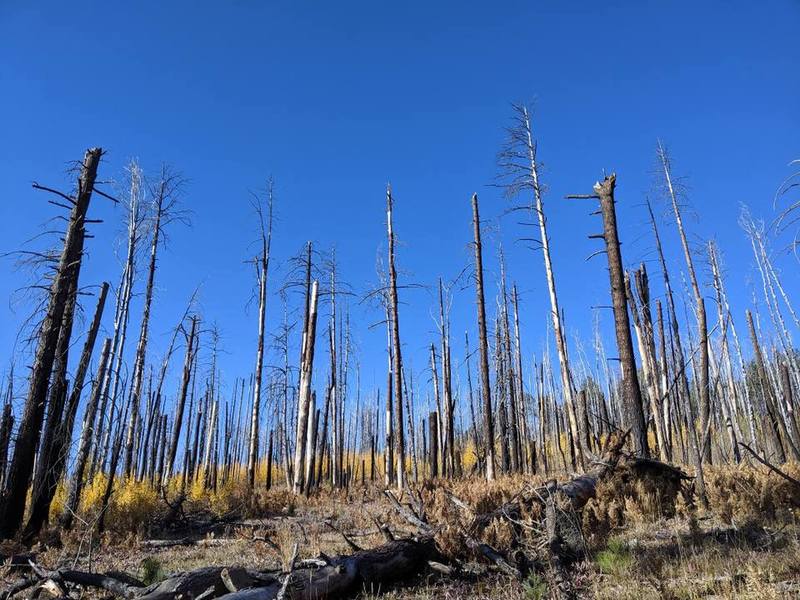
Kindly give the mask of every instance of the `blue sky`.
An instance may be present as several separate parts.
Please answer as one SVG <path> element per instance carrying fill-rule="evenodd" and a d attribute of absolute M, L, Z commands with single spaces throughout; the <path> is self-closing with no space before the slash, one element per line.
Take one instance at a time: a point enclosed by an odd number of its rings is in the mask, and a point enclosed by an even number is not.
<path fill-rule="evenodd" d="M 0 253 L 20 248 L 55 213 L 44 194 L 29 189 L 32 181 L 68 188 L 65 166 L 95 144 L 107 150 L 100 177 L 119 179 L 126 160 L 136 156 L 149 174 L 167 161 L 188 178 L 184 202 L 193 214 L 191 227 L 174 226 L 158 272 L 151 358 L 158 360 L 190 293 L 201 282 L 201 312 L 222 329 L 224 380 L 250 373 L 254 362 L 256 312 L 246 304 L 252 293 L 252 269 L 244 264 L 256 233 L 248 191 L 261 188 L 270 174 L 276 179 L 276 214 L 271 291 L 285 272 L 284 262 L 310 238 L 322 249 L 335 247 L 343 278 L 360 294 L 376 285 L 376 256 L 385 252 L 384 191 L 388 180 L 395 190 L 400 282 L 434 285 L 438 276 L 452 278 L 471 262 L 469 195 L 477 190 L 486 222 L 486 245 L 505 244 L 510 275 L 522 292 L 522 324 L 527 360 L 540 351 L 546 335 L 547 299 L 541 257 L 514 240 L 529 235 L 513 218 L 497 219 L 509 204 L 491 184 L 512 101 L 533 101 L 557 282 L 571 339 L 592 337 L 593 305 L 608 304 L 608 282 L 602 259 L 584 260 L 598 245 L 585 237 L 600 228 L 587 203 L 563 200 L 564 194 L 588 192 L 604 169 L 618 173 L 618 208 L 624 260 L 630 266 L 654 257 L 642 199 L 653 186 L 656 139 L 669 145 L 677 174 L 685 176 L 694 217 L 686 220 L 694 242 L 716 238 L 723 253 L 735 316 L 741 322 L 754 290 L 751 254 L 737 222 L 740 203 L 747 203 L 756 217 L 773 219 L 773 195 L 798 149 L 800 83 L 796 37 L 800 8 L 798 2 L 406 2 L 236 2 L 36 3 L 6 0 L 0 6 L 0 131 Z M 434 337 L 433 294 L 423 289 L 401 290 L 401 326 L 406 355 L 420 382 L 425 379 L 426 347 Z M 94 227 L 82 285 L 119 280 L 119 265 L 114 250 L 122 212 L 96 197 L 90 212 L 106 222 Z M 353 299 L 351 309 L 365 392 L 384 382 L 385 333 L 366 327 L 382 318 L 379 311 Z M 18 329 L 31 308 L 11 293 L 28 281 L 7 258 L 0 265 L 0 374 L 8 370 Z M 465 329 L 474 337 L 474 295 L 471 287 L 455 294 L 451 322 L 458 356 Z M 675 228 L 661 220 L 675 278 L 683 267 Z M 778 254 L 790 293 L 797 291 L 795 259 Z M 486 269 L 492 295 L 498 271 L 494 249 L 488 248 Z M 274 294 L 267 309 L 270 328 L 283 317 Z M 656 263 L 651 264 L 654 297 L 661 295 Z M 140 304 L 133 305 L 133 324 L 138 324 Z"/>

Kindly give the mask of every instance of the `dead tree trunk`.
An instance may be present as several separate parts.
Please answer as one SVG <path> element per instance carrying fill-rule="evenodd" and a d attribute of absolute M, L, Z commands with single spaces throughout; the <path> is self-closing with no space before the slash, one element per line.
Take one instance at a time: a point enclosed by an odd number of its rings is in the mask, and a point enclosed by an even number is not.
<path fill-rule="evenodd" d="M 473 216 L 474 249 L 475 265 L 476 299 L 479 345 L 479 359 L 483 405 L 485 453 L 485 471 L 487 480 L 491 481 L 495 479 L 495 440 L 489 371 L 488 346 L 484 293 L 483 274 L 482 251 L 479 210 L 477 194 L 473 194 L 471 199 Z"/>
<path fill-rule="evenodd" d="M 575 404 L 575 391 L 571 374 L 565 334 L 562 321 L 562 315 L 558 299 L 550 249 L 550 244 L 543 204 L 543 195 L 539 177 L 537 157 L 537 143 L 533 135 L 530 114 L 526 106 L 513 106 L 517 114 L 515 126 L 509 130 L 510 138 L 506 147 L 499 155 L 500 166 L 511 181 L 507 188 L 512 194 L 527 188 L 533 195 L 530 207 L 539 229 L 540 243 L 543 255 L 551 312 L 554 335 L 559 362 L 562 390 L 570 431 L 573 439 L 577 440 L 579 436 Z"/>
<path fill-rule="evenodd" d="M 746 316 L 754 353 L 758 381 L 762 388 L 764 397 L 765 411 L 762 417 L 762 434 L 765 439 L 765 446 L 770 449 L 770 459 L 775 460 L 780 463 L 786 462 L 786 454 L 781 438 L 780 425 L 782 421 L 776 409 L 772 385 L 767 374 L 765 362 L 753 321 L 752 313 L 747 309 Z"/>
<path fill-rule="evenodd" d="M 106 338 L 103 345 L 97 370 L 96 379 L 85 411 L 83 425 L 76 456 L 76 462 L 69 489 L 66 503 L 60 519 L 61 525 L 66 529 L 70 529 L 79 505 L 81 492 L 84 484 L 83 477 L 88 461 L 93 435 L 93 426 L 98 405 L 99 398 L 102 393 L 102 384 L 108 365 L 112 339 Z"/>
<path fill-rule="evenodd" d="M 603 234 L 599 235 L 604 241 L 608 260 L 610 284 L 615 324 L 615 331 L 622 373 L 623 399 L 623 406 L 625 425 L 631 429 L 637 454 L 645 458 L 649 456 L 646 427 L 631 335 L 624 279 L 624 273 L 617 228 L 614 192 L 617 177 L 613 173 L 594 185 L 594 195 L 587 197 L 599 199 L 604 229 Z"/>
<path fill-rule="evenodd" d="M 691 412 L 691 400 L 680 332 L 669 273 L 664 255 L 660 237 L 652 207 L 648 201 L 647 206 L 655 241 L 665 287 L 667 303 L 667 316 L 670 321 L 672 337 L 674 344 L 674 373 L 679 382 L 678 388 L 678 397 L 683 401 L 676 408 Z M 688 430 L 691 459 L 696 472 L 697 480 L 697 490 L 700 501 L 705 505 L 707 503 L 700 445 L 696 428 L 692 425 Z M 677 430 L 679 435 L 682 428 L 678 425 Z"/>
<path fill-rule="evenodd" d="M 184 362 L 181 386 L 175 409 L 175 415 L 173 421 L 173 428 L 162 480 L 159 482 L 161 486 L 165 486 L 172 473 L 177 453 L 177 450 L 183 423 L 183 415 L 191 377 L 192 367 L 196 353 L 195 346 L 197 325 L 199 318 L 194 314 L 191 318 L 190 330 L 187 339 L 186 353 Z"/>
<path fill-rule="evenodd" d="M 700 428 L 701 442 L 705 462 L 711 462 L 711 445 L 704 441 L 709 431 L 710 403 L 709 354 L 709 347 L 707 317 L 704 300 L 701 293 L 683 224 L 676 191 L 673 185 L 669 155 L 659 141 L 658 146 L 658 156 L 663 170 L 667 190 L 674 212 L 694 296 L 699 339 L 700 357 L 698 380 L 700 395 L 699 401 L 700 407 Z"/>
<path fill-rule="evenodd" d="M 397 276 L 395 264 L 395 237 L 393 227 L 393 203 L 391 188 L 387 185 L 387 231 L 388 241 L 389 299 L 392 347 L 392 360 L 394 403 L 394 434 L 396 461 L 396 482 L 398 490 L 403 490 L 405 486 L 405 452 L 403 414 L 402 385 L 402 370 L 397 285 Z"/>
<path fill-rule="evenodd" d="M 312 399 L 311 389 L 316 331 L 318 288 L 318 283 L 315 279 L 312 285 L 308 305 L 308 312 L 305 317 L 306 324 L 305 328 L 306 338 L 303 342 L 303 355 L 301 363 L 300 386 L 298 393 L 298 417 L 294 464 L 294 475 L 293 490 L 295 494 L 299 494 L 304 490 L 305 481 L 310 480 L 312 436 L 308 435 L 313 416 L 311 403 Z"/>
<path fill-rule="evenodd" d="M 40 470 L 39 480 L 34 482 L 28 521 L 25 530 L 25 536 L 29 539 L 38 534 L 45 522 L 47 522 L 51 504 L 58 484 L 64 474 L 71 441 L 75 418 L 80 400 L 84 382 L 88 369 L 102 317 L 109 285 L 103 282 L 99 295 L 93 319 L 88 331 L 84 346 L 73 381 L 72 389 L 60 420 L 53 427 L 53 438 L 45 451 L 49 454 L 48 460 L 42 462 L 49 465 L 46 471 Z M 66 353 L 62 360 L 66 362 Z"/>
<path fill-rule="evenodd" d="M 642 362 L 642 368 L 651 409 L 658 452 L 662 460 L 666 460 L 669 454 L 666 444 L 666 438 L 663 428 L 660 399 L 661 393 L 658 386 L 659 376 L 659 368 L 655 348 L 655 342 L 650 302 L 649 282 L 644 262 L 634 273 L 637 294 L 635 297 L 628 277 L 626 277 L 626 293 L 630 307 Z"/>
<path fill-rule="evenodd" d="M 37 348 L 30 377 L 29 390 L 19 428 L 6 486 L 0 504 L 0 537 L 12 537 L 22 524 L 27 491 L 31 478 L 36 448 L 40 437 L 49 382 L 55 358 L 56 348 L 70 289 L 74 287 L 78 277 L 83 254 L 86 215 L 93 190 L 102 149 L 92 148 L 86 152 L 79 177 L 76 198 L 69 198 L 73 205 L 66 233 L 63 251 L 51 286 L 48 305 L 39 332 Z"/>
<path fill-rule="evenodd" d="M 253 391 L 247 470 L 248 483 L 251 488 L 254 486 L 259 445 L 259 432 L 260 422 L 259 418 L 263 370 L 267 290 L 267 281 L 270 252 L 272 228 L 272 181 L 270 181 L 266 223 L 263 208 L 259 202 L 254 205 L 259 219 L 260 255 L 255 259 L 259 289 L 258 341 Z"/>
<path fill-rule="evenodd" d="M 169 200 L 168 196 L 171 191 L 172 185 L 166 172 L 162 172 L 162 177 L 157 187 L 154 201 L 155 215 L 150 250 L 150 255 L 142 318 L 139 337 L 134 362 L 132 384 L 131 406 L 125 447 L 124 470 L 125 475 L 131 475 L 134 467 L 134 438 L 139 416 L 140 400 L 143 382 L 149 329 L 149 325 L 159 244 L 162 222 Z"/>

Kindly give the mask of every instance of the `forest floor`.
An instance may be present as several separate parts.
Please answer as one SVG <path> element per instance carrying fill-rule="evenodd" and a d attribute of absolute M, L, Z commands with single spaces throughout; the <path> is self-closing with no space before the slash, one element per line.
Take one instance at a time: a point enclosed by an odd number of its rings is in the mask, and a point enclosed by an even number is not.
<path fill-rule="evenodd" d="M 775 477 L 751 467 L 721 468 L 708 475 L 710 508 L 690 510 L 683 506 L 654 511 L 641 498 L 621 497 L 609 488 L 601 488 L 583 513 L 588 557 L 573 568 L 574 580 L 581 597 L 621 600 L 639 598 L 691 599 L 696 598 L 800 598 L 800 513 L 784 502 L 786 491 Z M 165 578 L 167 574 L 211 565 L 279 569 L 287 565 L 297 543 L 300 558 L 352 553 L 351 543 L 365 549 L 377 546 L 386 541 L 375 522 L 386 523 L 396 537 L 413 534 L 412 528 L 399 517 L 376 485 L 297 499 L 283 489 L 263 493 L 258 506 L 220 516 L 188 506 L 179 523 L 164 531 L 142 522 L 136 532 L 114 531 L 115 522 L 99 541 L 77 530 L 69 533 L 52 531 L 49 540 L 32 549 L 39 564 L 95 571 L 123 571 L 149 583 Z M 485 598 L 535 600 L 549 598 L 547 575 L 534 573 L 519 581 L 498 573 L 477 556 L 471 557 L 480 573 L 470 581 L 454 580 L 431 573 L 382 589 L 364 590 L 357 598 L 409 599 L 414 598 Z M 445 554 L 455 538 L 447 533 L 456 514 L 442 499 L 444 487 L 469 503 L 478 512 L 491 510 L 511 498 L 522 482 L 522 477 L 506 477 L 490 485 L 479 479 L 425 484 L 426 513 L 431 522 L 449 524 L 439 536 Z M 497 522 L 481 532 L 481 539 L 502 549 L 509 533 Z M 0 572 L 0 586 L 11 579 L 9 573 Z M 243 518 L 244 513 L 263 512 L 261 518 Z"/>

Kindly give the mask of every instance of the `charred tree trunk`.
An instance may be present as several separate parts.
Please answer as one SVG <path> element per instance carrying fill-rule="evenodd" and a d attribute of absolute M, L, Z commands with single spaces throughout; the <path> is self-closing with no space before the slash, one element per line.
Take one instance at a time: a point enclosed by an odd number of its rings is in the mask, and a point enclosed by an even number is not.
<path fill-rule="evenodd" d="M 197 316 L 192 316 L 190 329 L 187 339 L 186 353 L 184 362 L 181 386 L 175 409 L 175 416 L 173 420 L 173 428 L 164 471 L 164 478 L 160 481 L 160 485 L 164 487 L 172 473 L 177 453 L 178 444 L 183 424 L 183 415 L 190 382 L 193 364 L 196 352 L 195 347 L 197 324 L 199 320 Z"/>
<path fill-rule="evenodd" d="M 489 370 L 488 345 L 484 294 L 482 249 L 479 210 L 477 194 L 473 194 L 472 199 L 475 269 L 477 318 L 478 324 L 479 350 L 479 363 L 481 382 L 481 390 L 483 399 L 485 455 L 486 480 L 491 481 L 495 479 L 495 441 Z"/>
<path fill-rule="evenodd" d="M 86 152 L 78 182 L 78 189 L 67 228 L 63 251 L 50 290 L 50 296 L 44 319 L 40 327 L 36 353 L 29 382 L 29 390 L 15 444 L 6 487 L 2 496 L 0 515 L 0 537 L 12 537 L 22 524 L 27 491 L 31 478 L 36 448 L 40 437 L 47 393 L 59 336 L 70 289 L 76 288 L 83 254 L 86 215 L 93 190 L 99 163 L 102 152 L 100 148 L 92 148 Z"/>
<path fill-rule="evenodd" d="M 93 319 L 89 329 L 75 375 L 71 392 L 59 422 L 54 424 L 54 434 L 48 448 L 49 458 L 46 462 L 49 466 L 47 471 L 40 471 L 40 478 L 37 486 L 35 481 L 32 496 L 29 519 L 26 527 L 25 536 L 29 539 L 38 534 L 43 525 L 47 522 L 51 504 L 58 484 L 64 474 L 76 415 L 82 391 L 101 321 L 109 285 L 103 282 Z M 64 359 L 66 363 L 66 353 Z"/>
<path fill-rule="evenodd" d="M 623 406 L 625 425 L 631 429 L 637 454 L 645 458 L 649 456 L 646 427 L 631 335 L 625 287 L 624 273 L 617 228 L 614 192 L 616 181 L 616 174 L 612 174 L 600 182 L 596 183 L 594 187 L 595 197 L 599 199 L 604 231 L 600 237 L 604 240 L 608 261 L 611 292 L 615 324 L 615 331 L 622 373 L 623 399 Z"/>
<path fill-rule="evenodd" d="M 390 187 L 387 187 L 387 232 L 388 240 L 389 298 L 392 350 L 392 360 L 394 403 L 394 436 L 396 460 L 396 482 L 398 490 L 403 490 L 405 486 L 405 450 L 403 416 L 402 377 L 402 367 L 397 286 L 397 274 L 395 264 L 395 237 L 393 227 L 393 201 Z"/>

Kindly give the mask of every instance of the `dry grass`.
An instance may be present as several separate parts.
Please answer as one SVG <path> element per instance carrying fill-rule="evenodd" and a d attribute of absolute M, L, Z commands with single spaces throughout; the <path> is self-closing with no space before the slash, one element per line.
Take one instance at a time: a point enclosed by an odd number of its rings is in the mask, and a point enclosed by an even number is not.
<path fill-rule="evenodd" d="M 698 512 L 682 496 L 680 487 L 640 473 L 635 477 L 623 468 L 603 483 L 583 514 L 589 558 L 576 567 L 575 576 L 584 597 L 623 600 L 629 598 L 747 598 L 760 599 L 800 597 L 800 524 L 796 521 L 800 497 L 789 483 L 762 469 L 745 466 L 708 468 L 706 478 L 710 511 Z M 298 499 L 282 488 L 250 494 L 243 486 L 229 485 L 210 495 L 199 489 L 189 489 L 186 510 L 215 516 L 238 513 L 239 518 L 205 537 L 215 538 L 214 545 L 144 549 L 139 542 L 153 533 L 146 527 L 165 511 L 164 502 L 145 486 L 123 481 L 114 495 L 108 521 L 112 531 L 88 554 L 86 537 L 79 530 L 62 537 L 62 543 L 43 548 L 42 562 L 50 565 L 72 563 L 96 569 L 119 569 L 150 578 L 211 564 L 279 569 L 287 560 L 296 541 L 300 544 L 302 557 L 350 552 L 346 542 L 324 522 L 328 519 L 364 548 L 384 542 L 372 519 L 387 523 L 398 536 L 412 530 L 392 509 L 378 484 Z M 436 538 L 441 549 L 450 556 L 469 556 L 461 532 L 474 516 L 453 505 L 445 490 L 467 502 L 478 513 L 492 511 L 513 498 L 526 485 L 541 485 L 541 479 L 502 477 L 490 484 L 480 479 L 425 483 L 419 487 L 428 520 L 444 526 Z M 546 573 L 534 574 L 520 583 L 490 572 L 476 583 L 445 581 L 426 574 L 400 588 L 362 591 L 361 598 L 381 597 L 390 599 L 431 598 L 506 598 L 512 600 L 548 598 Z M 497 520 L 477 534 L 481 540 L 501 549 L 510 548 L 516 534 L 508 522 Z M 104 481 L 98 480 L 88 487 L 81 509 L 86 520 L 96 507 Z M 800 466 L 789 464 L 787 471 L 798 477 Z M 538 520 L 539 514 L 523 515 L 523 522 Z"/>

